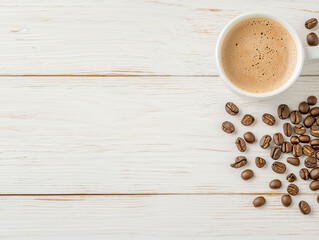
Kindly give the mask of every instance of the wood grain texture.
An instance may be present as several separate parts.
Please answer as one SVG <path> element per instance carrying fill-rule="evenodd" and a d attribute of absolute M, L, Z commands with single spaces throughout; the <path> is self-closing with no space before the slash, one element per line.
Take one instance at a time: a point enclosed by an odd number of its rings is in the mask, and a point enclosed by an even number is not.
<path fill-rule="evenodd" d="M 55 239 L 59 238 L 78 239 L 192 239 L 246 239 L 250 240 L 259 239 L 289 238 L 294 240 L 315 238 L 319 233 L 316 220 L 319 213 L 317 204 L 314 198 L 306 197 L 295 197 L 292 207 L 286 208 L 280 206 L 280 196 L 266 196 L 267 205 L 259 209 L 253 208 L 251 203 L 255 196 L 203 196 L 155 196 L 141 197 L 137 196 L 89 197 L 37 197 L 33 198 L 25 197 L 0 197 L 2 210 L 0 215 L 1 229 L 0 238 L 5 239 Z M 300 199 L 306 199 L 314 210 L 311 215 L 305 216 L 300 213 L 297 206 Z"/>
<path fill-rule="evenodd" d="M 265 100 L 254 101 L 236 96 L 229 91 L 217 77 L 142 77 L 138 78 L 126 77 L 99 78 L 93 77 L 53 77 L 49 78 L 41 77 L 1 77 L 0 127 L 1 141 L 0 193 L 36 194 L 85 193 L 204 193 L 244 193 L 269 192 L 268 183 L 273 177 L 286 178 L 271 172 L 270 167 L 272 161 L 269 157 L 269 152 L 260 148 L 258 144 L 248 145 L 249 168 L 255 170 L 256 178 L 248 182 L 240 181 L 240 169 L 233 169 L 228 166 L 237 155 L 243 155 L 236 150 L 234 143 L 235 139 L 249 129 L 255 133 L 258 140 L 266 133 L 271 134 L 281 130 L 282 120 L 274 127 L 269 127 L 260 120 L 264 111 L 275 115 L 278 103 L 287 103 L 293 109 L 310 94 L 317 94 L 319 86 L 313 84 L 319 77 L 303 77 L 287 92 L 276 98 Z M 241 114 L 235 117 L 228 115 L 223 108 L 227 100 L 233 100 L 240 108 Z M 257 122 L 250 128 L 241 126 L 240 120 L 244 113 L 254 114 Z M 237 129 L 234 135 L 226 135 L 221 129 L 221 123 L 225 120 L 233 121 Z M 265 157 L 268 163 L 265 169 L 257 169 L 253 162 L 256 156 Z M 303 181 L 300 185 L 302 193 L 310 191 Z M 299 168 L 289 166 L 287 170 L 297 173 Z M 284 155 L 280 160 L 285 161 Z M 295 100 L 291 98 L 294 93 Z"/>
<path fill-rule="evenodd" d="M 195 1 L 157 0 L 138 0 L 134 1 L 124 0 L 103 1 L 97 0 L 86 1 L 82 0 L 69 0 L 45 1 L 41 0 L 27 1 L 13 1 L 1 1 L 0 15 L 1 25 L 0 37 L 2 46 L 0 60 L 0 75 L 84 75 L 88 74 L 95 75 L 217 75 L 214 57 L 216 41 L 219 33 L 229 20 L 240 14 L 251 11 L 267 11 L 281 16 L 293 25 L 299 34 L 304 44 L 306 36 L 309 32 L 304 26 L 304 22 L 311 17 L 318 17 L 319 7 L 315 0 L 281 1 L 273 0 L 264 2 L 247 0 L 237 1 L 221 1 L 201 0 Z M 306 64 L 303 74 L 319 74 L 319 64 Z"/>

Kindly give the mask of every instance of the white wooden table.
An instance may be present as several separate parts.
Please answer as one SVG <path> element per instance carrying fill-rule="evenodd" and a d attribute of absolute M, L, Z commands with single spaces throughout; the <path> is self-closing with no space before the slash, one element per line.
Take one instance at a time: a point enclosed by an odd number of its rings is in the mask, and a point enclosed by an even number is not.
<path fill-rule="evenodd" d="M 305 36 L 310 31 L 304 28 L 305 19 L 319 16 L 319 6 L 317 0 L 274 1 L 160 0 L 107 0 L 38 0 L 26 1 L 9 0 L 0 2 L 1 35 L 0 76 L 0 239 L 264 239 L 297 239 L 318 235 L 319 206 L 315 199 L 317 194 L 311 193 L 304 182 L 298 181 L 301 191 L 290 208 L 282 208 L 279 197 L 285 192 L 286 180 L 283 188 L 277 191 L 269 191 L 268 182 L 277 176 L 270 170 L 268 152 L 260 149 L 257 144 L 251 146 L 247 156 L 250 161 L 249 167 L 255 170 L 256 177 L 249 182 L 243 182 L 239 176 L 241 171 L 228 167 L 238 153 L 234 147 L 235 135 L 227 136 L 219 129 L 223 120 L 229 119 L 237 124 L 239 135 L 246 130 L 238 124 L 240 117 L 231 117 L 224 112 L 224 103 L 229 100 L 235 101 L 244 113 L 252 113 L 258 121 L 251 129 L 259 139 L 263 133 L 275 133 L 281 126 L 269 127 L 261 122 L 261 114 L 266 111 L 275 114 L 278 103 L 287 103 L 293 108 L 310 93 L 319 96 L 319 63 L 307 64 L 298 82 L 286 93 L 270 100 L 254 101 L 236 96 L 226 89 L 218 77 L 214 60 L 214 49 L 218 33 L 229 20 L 241 13 L 258 10 L 268 11 L 282 16 L 294 26 L 305 43 Z M 297 204 L 300 199 L 306 199 L 314 210 L 310 216 L 300 215 Z M 267 197 L 267 205 L 259 210 L 251 206 L 252 199 L 261 194 Z M 268 159 L 267 169 L 255 169 L 253 158 L 258 155 Z M 297 173 L 297 168 L 289 167 L 289 171 Z"/>

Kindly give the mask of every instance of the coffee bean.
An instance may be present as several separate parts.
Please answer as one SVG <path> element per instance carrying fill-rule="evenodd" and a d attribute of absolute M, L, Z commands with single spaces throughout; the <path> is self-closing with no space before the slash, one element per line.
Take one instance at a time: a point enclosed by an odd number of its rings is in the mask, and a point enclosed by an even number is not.
<path fill-rule="evenodd" d="M 305 22 L 305 26 L 307 29 L 311 29 L 315 27 L 316 26 L 318 22 L 316 18 L 312 18 L 310 19 Z"/>
<path fill-rule="evenodd" d="M 318 44 L 318 35 L 317 37 L 316 33 L 312 32 L 308 34 L 306 40 L 307 38 L 307 42 L 309 46 L 317 46 Z"/>
<path fill-rule="evenodd" d="M 297 135 L 301 135 L 305 133 L 306 132 L 306 128 L 301 124 L 298 124 L 294 126 L 294 131 Z"/>
<path fill-rule="evenodd" d="M 293 182 L 298 178 L 294 175 L 296 174 L 291 173 L 289 174 L 288 174 L 286 178 L 288 182 Z"/>
<path fill-rule="evenodd" d="M 233 115 L 237 115 L 239 111 L 238 107 L 233 103 L 231 102 L 227 102 L 225 106 L 225 109 L 228 114 Z"/>
<path fill-rule="evenodd" d="M 298 166 L 300 165 L 300 161 L 299 158 L 295 157 L 288 157 L 287 160 L 287 162 L 291 164 L 291 165 Z"/>
<path fill-rule="evenodd" d="M 261 168 L 265 166 L 266 162 L 266 160 L 265 159 L 260 157 L 256 157 L 255 159 L 255 163 L 258 168 Z"/>
<path fill-rule="evenodd" d="M 285 164 L 281 162 L 275 161 L 272 165 L 272 170 L 277 173 L 279 174 L 283 174 L 286 170 L 286 166 Z"/>
<path fill-rule="evenodd" d="M 237 148 L 240 152 L 245 152 L 246 150 L 246 144 L 243 138 L 239 137 L 238 137 L 235 142 L 235 144 Z"/>
<path fill-rule="evenodd" d="M 303 148 L 303 154 L 309 157 L 311 157 L 315 152 L 315 150 L 309 145 L 304 145 Z"/>
<path fill-rule="evenodd" d="M 222 130 L 227 133 L 229 133 L 229 134 L 234 132 L 235 131 L 235 127 L 234 126 L 231 122 L 227 121 L 226 121 L 224 122 L 223 122 L 222 126 Z"/>
<path fill-rule="evenodd" d="M 282 182 L 278 179 L 273 179 L 275 180 L 271 180 L 269 183 L 269 187 L 272 189 L 277 189 L 281 188 L 282 184 Z"/>
<path fill-rule="evenodd" d="M 281 147 L 274 147 L 271 149 L 270 156 L 271 158 L 275 160 L 279 159 L 281 155 Z"/>
<path fill-rule="evenodd" d="M 319 124 L 319 116 L 316 120 L 316 125 L 319 125 L 318 122 Z"/>
<path fill-rule="evenodd" d="M 309 112 L 310 107 L 307 102 L 304 101 L 299 104 L 299 109 L 300 113 L 305 114 Z"/>
<path fill-rule="evenodd" d="M 290 123 L 284 123 L 283 126 L 283 131 L 286 136 L 289 137 L 292 135 L 292 127 Z"/>
<path fill-rule="evenodd" d="M 304 168 L 302 168 L 299 172 L 299 174 L 300 178 L 304 180 L 308 180 L 309 178 L 309 173 L 308 169 Z"/>
<path fill-rule="evenodd" d="M 265 135 L 261 138 L 260 143 L 260 147 L 264 149 L 266 149 L 270 146 L 271 138 L 272 140 L 271 136 L 267 135 Z"/>
<path fill-rule="evenodd" d="M 299 124 L 302 120 L 302 116 L 300 112 L 298 111 L 292 111 L 290 115 L 290 121 L 294 124 Z"/>
<path fill-rule="evenodd" d="M 309 143 L 310 141 L 310 136 L 306 135 L 303 135 L 299 136 L 299 141 L 303 143 Z"/>
<path fill-rule="evenodd" d="M 287 188 L 287 191 L 290 195 L 295 196 L 299 193 L 299 189 L 297 185 L 293 184 L 289 184 Z"/>
<path fill-rule="evenodd" d="M 250 126 L 254 121 L 255 120 L 253 116 L 249 114 L 245 114 L 242 119 L 241 122 L 244 126 Z"/>
<path fill-rule="evenodd" d="M 263 206 L 266 202 L 266 200 L 263 196 L 260 196 L 256 197 L 253 201 L 253 206 L 255 207 L 259 207 Z"/>
<path fill-rule="evenodd" d="M 239 168 L 245 166 L 247 163 L 247 158 L 243 156 L 239 156 L 235 158 L 235 162 L 229 165 L 232 167 L 235 168 Z"/>
<path fill-rule="evenodd" d="M 243 180 L 247 180 L 251 179 L 254 175 L 254 173 L 251 169 L 247 169 L 245 170 L 241 173 L 241 177 Z"/>
<path fill-rule="evenodd" d="M 279 118 L 282 119 L 287 119 L 290 115 L 290 111 L 289 107 L 285 104 L 282 104 L 278 106 L 277 113 Z"/>
<path fill-rule="evenodd" d="M 293 144 L 298 144 L 300 141 L 298 137 L 297 136 L 293 136 L 290 138 L 290 142 Z"/>
<path fill-rule="evenodd" d="M 317 159 L 313 157 L 307 157 L 304 162 L 305 167 L 309 168 L 313 168 L 317 166 Z"/>
<path fill-rule="evenodd" d="M 282 144 L 284 141 L 283 135 L 280 133 L 275 133 L 273 136 L 274 143 L 278 146 L 282 145 Z"/>
<path fill-rule="evenodd" d="M 315 157 L 318 161 L 319 159 L 319 152 L 318 150 L 315 154 Z"/>
<path fill-rule="evenodd" d="M 319 137 L 319 125 L 313 125 L 310 130 L 310 134 L 315 137 Z"/>
<path fill-rule="evenodd" d="M 283 153 L 288 153 L 292 152 L 292 146 L 290 142 L 284 142 L 281 147 L 282 154 Z"/>
<path fill-rule="evenodd" d="M 270 126 L 273 126 L 275 123 L 275 119 L 273 115 L 266 113 L 264 114 L 263 114 L 262 118 L 263 122 Z"/>
<path fill-rule="evenodd" d="M 300 144 L 297 144 L 293 145 L 293 156 L 298 157 L 300 157 L 302 154 L 302 146 Z"/>
<path fill-rule="evenodd" d="M 306 201 L 300 201 L 299 204 L 299 209 L 302 214 L 307 215 L 311 213 L 311 209 L 309 205 Z"/>
<path fill-rule="evenodd" d="M 247 132 L 243 135 L 245 136 L 243 136 L 247 143 L 254 143 L 255 141 L 255 137 L 253 133 L 251 132 Z"/>
<path fill-rule="evenodd" d="M 311 105 L 315 105 L 317 102 L 317 98 L 314 96 L 309 96 L 307 99 L 308 104 Z"/>
<path fill-rule="evenodd" d="M 310 172 L 310 178 L 314 180 L 317 180 L 319 177 L 319 168 L 317 167 L 315 168 L 313 168 Z"/>
<path fill-rule="evenodd" d="M 291 205 L 292 201 L 292 199 L 290 195 L 286 194 L 281 197 L 281 201 L 283 206 L 288 207 Z"/>
<path fill-rule="evenodd" d="M 319 189 L 319 180 L 314 180 L 309 184 L 309 188 L 313 191 L 315 191 Z"/>
<path fill-rule="evenodd" d="M 316 120 L 314 116 L 310 115 L 308 115 L 304 120 L 303 122 L 305 127 L 309 128 L 310 127 L 314 124 Z"/>
<path fill-rule="evenodd" d="M 319 107 L 315 107 L 310 110 L 310 114 L 316 117 L 317 116 L 319 116 Z"/>

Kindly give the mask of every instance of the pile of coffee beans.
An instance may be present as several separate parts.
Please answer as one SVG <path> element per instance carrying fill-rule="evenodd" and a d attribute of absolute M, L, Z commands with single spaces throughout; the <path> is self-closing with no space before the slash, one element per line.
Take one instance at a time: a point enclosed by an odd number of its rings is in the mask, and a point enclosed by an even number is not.
<path fill-rule="evenodd" d="M 306 39 L 309 46 L 317 46 L 318 44 L 318 37 L 316 33 L 312 32 L 308 34 Z M 312 18 L 308 20 L 305 23 L 305 27 L 308 29 L 312 29 L 316 27 L 318 23 L 318 20 L 316 18 Z"/>
<path fill-rule="evenodd" d="M 260 139 L 259 144 L 260 148 L 269 150 L 269 156 L 274 160 L 271 165 L 271 170 L 277 174 L 285 174 L 287 170 L 286 165 L 281 159 L 285 153 L 286 156 L 286 162 L 291 165 L 297 167 L 301 165 L 300 157 L 304 157 L 303 167 L 299 169 L 299 178 L 306 181 L 311 180 L 309 184 L 309 190 L 314 191 L 319 190 L 319 166 L 317 166 L 319 158 L 319 107 L 313 106 L 317 104 L 317 98 L 311 95 L 307 100 L 300 103 L 297 110 L 292 110 L 285 104 L 280 104 L 277 109 L 278 119 L 285 121 L 282 126 L 282 132 L 277 132 L 271 136 L 266 134 Z M 289 207 L 292 202 L 292 196 L 296 196 L 299 192 L 299 187 L 294 183 L 298 178 L 294 173 L 288 173 L 285 178 L 289 184 L 286 190 L 288 194 L 284 194 L 281 198 L 281 202 L 284 207 Z M 252 132 L 248 131 L 241 137 L 237 137 L 235 144 L 239 152 L 243 153 L 247 151 L 247 146 L 255 142 L 256 138 Z M 245 156 L 241 155 L 236 157 L 234 162 L 229 165 L 233 168 L 242 168 L 249 162 Z M 274 126 L 277 120 L 276 117 L 268 113 L 262 114 L 262 121 L 269 126 Z M 224 106 L 227 113 L 235 117 L 239 112 L 239 108 L 233 103 L 229 102 Z M 226 121 L 221 125 L 224 132 L 231 134 L 235 132 L 235 127 L 233 123 Z M 249 114 L 245 114 L 241 120 L 241 124 L 245 126 L 249 126 L 255 121 L 255 117 Z M 304 201 L 300 201 L 299 206 L 300 212 L 306 215 L 311 212 L 311 208 L 308 203 Z M 250 169 L 245 169 L 241 174 L 241 178 L 246 181 L 254 177 L 255 173 Z M 283 183 L 278 179 L 274 179 L 269 182 L 270 189 L 280 189 Z M 266 199 L 262 196 L 258 196 L 253 202 L 253 206 L 260 207 L 266 203 Z M 255 159 L 255 165 L 259 168 L 263 168 L 266 163 L 265 159 L 257 156 Z M 319 194 L 317 200 L 319 204 Z"/>

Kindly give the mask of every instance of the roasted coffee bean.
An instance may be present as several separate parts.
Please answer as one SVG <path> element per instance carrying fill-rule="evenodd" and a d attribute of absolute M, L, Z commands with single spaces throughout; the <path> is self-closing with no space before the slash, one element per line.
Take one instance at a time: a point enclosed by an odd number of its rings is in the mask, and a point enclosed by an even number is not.
<path fill-rule="evenodd" d="M 275 133 L 273 136 L 274 143 L 278 146 L 282 145 L 282 144 L 284 141 L 283 135 L 280 133 Z"/>
<path fill-rule="evenodd" d="M 317 167 L 315 168 L 313 168 L 310 172 L 310 178 L 314 180 L 317 180 L 319 177 L 319 168 Z"/>
<path fill-rule="evenodd" d="M 303 135 L 299 136 L 299 141 L 302 143 L 309 143 L 310 141 L 310 136 L 306 135 Z"/>
<path fill-rule="evenodd" d="M 262 118 L 263 122 L 270 126 L 273 126 L 275 123 L 276 122 L 274 116 L 270 114 L 266 113 L 264 114 L 263 114 Z"/>
<path fill-rule="evenodd" d="M 279 118 L 282 119 L 287 119 L 290 115 L 290 111 L 289 107 L 285 104 L 282 104 L 278 106 L 277 113 Z"/>
<path fill-rule="evenodd" d="M 290 142 L 293 144 L 298 144 L 300 141 L 298 137 L 297 136 L 293 136 L 290 138 Z"/>
<path fill-rule="evenodd" d="M 312 18 L 310 19 L 305 22 L 305 26 L 307 29 L 311 29 L 315 27 L 316 26 L 318 22 L 316 18 Z"/>
<path fill-rule="evenodd" d="M 305 114 L 309 112 L 310 107 L 307 102 L 304 101 L 299 104 L 299 109 L 300 113 Z"/>
<path fill-rule="evenodd" d="M 232 167 L 235 168 L 239 168 L 245 166 L 247 163 L 247 158 L 243 156 L 239 156 L 235 158 L 235 162 L 229 165 Z"/>
<path fill-rule="evenodd" d="M 314 116 L 310 115 L 308 115 L 304 120 L 303 122 L 305 127 L 309 128 L 310 127 L 314 124 L 316 120 Z"/>
<path fill-rule="evenodd" d="M 290 115 L 290 121 L 294 124 L 299 124 L 302 120 L 302 116 L 300 112 L 298 111 L 292 111 Z"/>
<path fill-rule="evenodd" d="M 229 133 L 229 134 L 234 132 L 235 131 L 235 127 L 234 126 L 231 122 L 227 121 L 226 121 L 224 122 L 223 122 L 222 126 L 222 130 L 227 133 Z"/>
<path fill-rule="evenodd" d="M 295 157 L 288 157 L 287 160 L 287 162 L 291 164 L 291 165 L 298 166 L 300 165 L 300 161 L 299 158 Z"/>
<path fill-rule="evenodd" d="M 277 189 L 281 188 L 282 184 L 282 182 L 278 179 L 273 179 L 275 180 L 271 180 L 269 183 L 269 187 L 272 189 Z"/>
<path fill-rule="evenodd" d="M 319 125 L 319 116 L 316 120 L 316 125 Z"/>
<path fill-rule="evenodd" d="M 279 159 L 281 155 L 281 147 L 274 147 L 271 149 L 270 156 L 271 158 L 275 160 Z"/>
<path fill-rule="evenodd" d="M 299 174 L 300 178 L 304 180 L 308 180 L 309 178 L 309 173 L 308 169 L 304 168 L 302 168 L 299 172 Z"/>
<path fill-rule="evenodd" d="M 318 38 L 317 34 L 313 32 L 312 32 L 308 34 L 306 40 L 307 38 L 307 42 L 309 46 L 317 46 L 319 41 Z"/>
<path fill-rule="evenodd" d="M 316 117 L 317 116 L 319 116 L 319 107 L 315 107 L 310 110 L 310 114 Z"/>
<path fill-rule="evenodd" d="M 260 157 L 256 157 L 255 159 L 255 163 L 258 168 L 261 168 L 265 166 L 266 162 L 266 160 L 265 159 Z"/>
<path fill-rule="evenodd" d="M 297 144 L 293 145 L 293 156 L 298 157 L 300 157 L 302 154 L 302 146 L 300 144 Z"/>
<path fill-rule="evenodd" d="M 244 126 L 250 126 L 254 121 L 255 120 L 253 116 L 249 114 L 245 114 L 242 119 L 241 122 Z"/>
<path fill-rule="evenodd" d="M 255 137 L 253 133 L 251 132 L 247 132 L 243 135 L 245 136 L 243 136 L 247 143 L 254 143 L 255 141 Z"/>
<path fill-rule="evenodd" d="M 286 194 L 281 197 L 281 201 L 283 206 L 288 207 L 291 205 L 292 201 L 292 199 L 290 195 Z"/>
<path fill-rule="evenodd" d="M 319 180 L 314 180 L 309 184 L 309 188 L 313 191 L 315 191 L 319 189 Z"/>
<path fill-rule="evenodd" d="M 317 102 L 317 98 L 314 96 L 309 96 L 307 99 L 308 104 L 311 105 L 315 105 Z"/>
<path fill-rule="evenodd" d="M 318 150 L 315 154 L 315 157 L 318 161 L 319 159 L 319 152 Z"/>
<path fill-rule="evenodd" d="M 295 174 L 291 173 L 289 174 L 288 174 L 286 178 L 288 182 L 294 182 L 297 178 Z"/>
<path fill-rule="evenodd" d="M 315 137 L 319 137 L 319 125 L 313 125 L 310 130 L 310 134 Z"/>
<path fill-rule="evenodd" d="M 298 135 L 302 135 L 306 132 L 306 128 L 301 124 L 298 124 L 294 126 L 294 132 Z"/>
<path fill-rule="evenodd" d="M 263 196 L 260 196 L 256 197 L 253 201 L 253 206 L 255 207 L 259 207 L 263 206 L 266 202 L 266 200 Z"/>
<path fill-rule="evenodd" d="M 265 135 L 261 138 L 260 143 L 260 147 L 264 149 L 266 149 L 270 146 L 271 138 L 272 140 L 271 136 L 267 135 Z"/>
<path fill-rule="evenodd" d="M 225 109 L 228 114 L 233 115 L 237 115 L 239 111 L 238 107 L 233 103 L 231 102 L 227 102 L 225 106 Z"/>
<path fill-rule="evenodd" d="M 299 189 L 297 185 L 293 184 L 289 184 L 287 188 L 287 191 L 290 195 L 295 196 L 299 193 Z"/>
<path fill-rule="evenodd" d="M 240 152 L 245 152 L 246 150 L 246 144 L 243 138 L 239 137 L 238 137 L 235 142 L 235 144 L 237 148 Z"/>
<path fill-rule="evenodd" d="M 304 145 L 303 148 L 303 154 L 309 157 L 311 157 L 315 152 L 315 150 L 309 145 Z"/>
<path fill-rule="evenodd" d="M 272 165 L 272 170 L 277 173 L 279 174 L 283 174 L 286 170 L 286 166 L 285 164 L 281 162 L 275 161 Z"/>
<path fill-rule="evenodd" d="M 311 213 L 311 208 L 307 202 L 305 201 L 300 201 L 299 204 L 299 209 L 302 214 L 307 215 Z"/>
<path fill-rule="evenodd" d="M 286 136 L 289 137 L 292 135 L 292 127 L 290 123 L 284 123 L 283 126 L 283 131 Z"/>
<path fill-rule="evenodd" d="M 241 173 L 241 177 L 243 180 L 247 180 L 251 179 L 254 175 L 254 173 L 251 169 L 247 169 L 245 170 Z"/>
<path fill-rule="evenodd" d="M 290 142 L 284 142 L 281 147 L 282 152 L 284 153 L 288 153 L 292 152 L 292 146 Z"/>
<path fill-rule="evenodd" d="M 317 159 L 314 157 L 307 157 L 304 162 L 305 167 L 309 168 L 313 168 L 317 166 Z"/>

